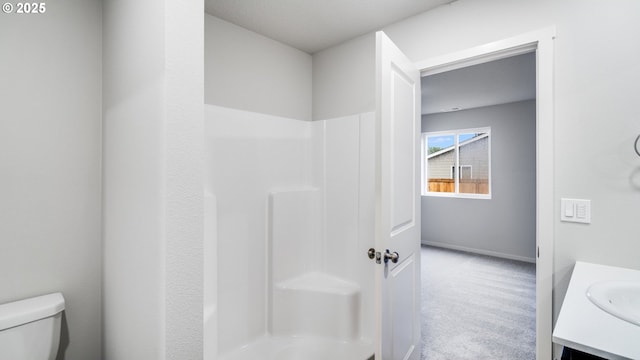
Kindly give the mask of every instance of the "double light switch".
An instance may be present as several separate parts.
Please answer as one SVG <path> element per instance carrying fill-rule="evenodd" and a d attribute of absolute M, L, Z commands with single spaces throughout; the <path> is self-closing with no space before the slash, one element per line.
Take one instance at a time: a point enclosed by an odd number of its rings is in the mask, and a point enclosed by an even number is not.
<path fill-rule="evenodd" d="M 571 199 L 561 198 L 561 221 L 584 223 L 591 223 L 591 207 L 590 200 L 578 199 Z"/>

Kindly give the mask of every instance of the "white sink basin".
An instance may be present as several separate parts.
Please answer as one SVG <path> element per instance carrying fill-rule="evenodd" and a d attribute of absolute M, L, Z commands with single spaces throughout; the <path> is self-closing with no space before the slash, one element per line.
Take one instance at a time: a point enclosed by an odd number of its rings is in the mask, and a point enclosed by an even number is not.
<path fill-rule="evenodd" d="M 640 327 L 640 282 L 636 281 L 603 281 L 591 285 L 587 290 L 586 295 L 590 301 L 604 311 L 612 315 L 636 325 Z"/>

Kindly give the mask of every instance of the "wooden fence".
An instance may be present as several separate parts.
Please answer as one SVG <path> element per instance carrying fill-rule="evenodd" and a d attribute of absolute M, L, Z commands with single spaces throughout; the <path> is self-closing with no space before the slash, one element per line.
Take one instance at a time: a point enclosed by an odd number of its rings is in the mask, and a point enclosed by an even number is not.
<path fill-rule="evenodd" d="M 476 194 L 489 194 L 489 187 L 488 180 L 484 179 L 461 179 L 459 182 L 459 193 Z M 428 180 L 428 192 L 448 192 L 452 193 L 455 192 L 455 183 L 454 179 L 443 179 L 436 178 Z"/>

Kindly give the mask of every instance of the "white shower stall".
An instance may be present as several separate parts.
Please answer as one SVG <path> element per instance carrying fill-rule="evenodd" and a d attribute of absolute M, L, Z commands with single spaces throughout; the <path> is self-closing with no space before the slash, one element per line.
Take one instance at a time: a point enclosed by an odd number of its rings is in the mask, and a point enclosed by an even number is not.
<path fill-rule="evenodd" d="M 374 275 L 366 255 L 374 236 L 375 201 L 374 192 L 374 112 L 321 121 L 304 121 L 205 104 L 205 359 L 237 360 L 242 359 L 368 359 L 374 354 Z"/>

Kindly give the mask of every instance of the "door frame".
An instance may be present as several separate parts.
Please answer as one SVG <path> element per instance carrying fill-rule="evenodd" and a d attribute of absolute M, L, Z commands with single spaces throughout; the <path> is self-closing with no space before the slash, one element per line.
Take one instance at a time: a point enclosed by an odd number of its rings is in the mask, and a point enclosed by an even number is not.
<path fill-rule="evenodd" d="M 552 343 L 553 303 L 553 295 L 554 213 L 554 164 L 553 160 L 554 116 L 554 103 L 553 80 L 555 27 L 546 28 L 448 54 L 414 63 L 420 71 L 422 76 L 434 74 L 530 52 L 536 52 L 536 360 L 552 359 L 553 354 Z"/>

